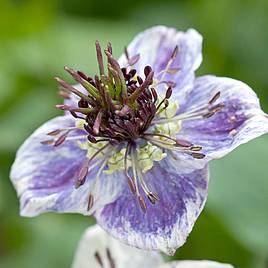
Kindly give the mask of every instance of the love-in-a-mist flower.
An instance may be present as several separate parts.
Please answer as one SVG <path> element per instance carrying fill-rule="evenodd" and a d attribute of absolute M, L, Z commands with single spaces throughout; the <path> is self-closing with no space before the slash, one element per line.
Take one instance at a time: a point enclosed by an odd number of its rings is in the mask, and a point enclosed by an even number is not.
<path fill-rule="evenodd" d="M 66 114 L 49 121 L 34 132 L 24 143 L 18 151 L 11 173 L 11 179 L 20 198 L 21 216 L 34 216 L 47 211 L 64 212 L 75 212 L 94 216 L 99 224 L 113 236 L 130 245 L 145 249 L 161 250 L 168 254 L 173 254 L 177 248 L 184 243 L 203 207 L 207 196 L 208 176 L 207 162 L 211 159 L 221 157 L 238 146 L 268 131 L 268 119 L 260 107 L 258 98 L 248 86 L 241 82 L 227 78 L 219 78 L 212 75 L 195 78 L 195 70 L 199 67 L 202 58 L 201 49 L 202 38 L 196 31 L 178 32 L 172 28 L 157 26 L 140 33 L 131 43 L 118 61 L 114 58 L 111 44 L 103 51 L 97 41 L 96 48 L 99 74 L 91 77 L 82 72 L 65 67 L 66 71 L 78 82 L 78 86 L 72 86 L 60 78 L 56 78 L 60 86 L 60 95 L 65 98 L 65 103 L 56 106 Z"/>
<path fill-rule="evenodd" d="M 200 260 L 190 261 L 186 260 L 166 262 L 159 253 L 146 251 L 130 247 L 121 243 L 105 233 L 98 225 L 88 228 L 82 237 L 76 250 L 72 266 L 72 268 L 145 268 L 233 268 L 233 266 L 229 264 L 219 263 L 214 261 Z"/>

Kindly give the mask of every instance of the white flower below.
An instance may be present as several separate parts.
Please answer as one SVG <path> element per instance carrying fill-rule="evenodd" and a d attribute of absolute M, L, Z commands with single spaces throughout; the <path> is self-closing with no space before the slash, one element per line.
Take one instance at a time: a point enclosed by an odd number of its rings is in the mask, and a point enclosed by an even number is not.
<path fill-rule="evenodd" d="M 220 263 L 212 261 L 200 260 L 202 261 L 175 261 L 167 263 L 164 263 L 162 256 L 157 252 L 140 250 L 133 247 L 126 246 L 108 235 L 97 225 L 88 228 L 84 234 L 79 244 L 73 260 L 72 268 L 233 268 L 232 265 Z"/>

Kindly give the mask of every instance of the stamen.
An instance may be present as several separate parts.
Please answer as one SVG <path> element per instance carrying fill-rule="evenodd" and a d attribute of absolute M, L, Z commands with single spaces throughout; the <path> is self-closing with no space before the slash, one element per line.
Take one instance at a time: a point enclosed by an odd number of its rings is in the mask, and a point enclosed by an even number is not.
<path fill-rule="evenodd" d="M 89 166 L 92 161 L 104 150 L 110 145 L 108 144 L 105 145 L 94 153 L 89 159 L 86 159 L 79 172 L 78 177 L 78 178 L 75 184 L 75 188 L 78 188 L 85 183 L 86 178 L 89 171 Z M 91 168 L 92 169 L 93 169 L 93 165 Z M 94 166 L 96 166 L 96 162 L 95 164 Z"/>
<path fill-rule="evenodd" d="M 171 54 L 170 59 L 169 59 L 165 68 L 162 72 L 162 74 L 160 80 L 161 81 L 162 81 L 165 75 L 165 73 L 170 72 L 168 71 L 172 68 L 170 68 L 172 64 L 176 58 L 178 53 L 178 45 L 176 45 L 173 50 Z M 179 70 L 179 68 L 174 68 L 177 70 Z M 176 70 L 175 74 L 177 72 Z"/>
<path fill-rule="evenodd" d="M 139 165 L 137 154 L 137 152 L 135 148 L 132 148 L 132 155 L 131 153 L 133 171 L 134 177 L 136 181 L 139 181 L 142 188 L 147 197 L 152 204 L 155 204 L 158 199 L 159 201 L 157 194 L 152 192 L 147 185 L 144 179 L 140 168 Z M 146 212 L 147 208 L 146 204 L 142 196 L 137 192 L 138 202 L 139 202 L 141 209 L 142 207 L 143 212 Z"/>
<path fill-rule="evenodd" d="M 93 133 L 97 135 L 99 134 L 99 130 L 101 122 L 101 121 L 103 114 L 103 113 L 101 109 L 98 113 L 93 126 Z"/>
<path fill-rule="evenodd" d="M 166 84 L 168 88 L 169 87 L 175 88 L 177 84 L 175 82 L 171 81 L 162 80 L 158 82 L 154 85 L 157 86 L 162 84 Z"/>
<path fill-rule="evenodd" d="M 100 41 L 96 41 L 95 43 L 96 49 L 97 57 L 99 68 L 100 75 L 104 75 L 104 67 L 102 54 L 101 49 L 99 42 Z"/>
<path fill-rule="evenodd" d="M 220 97 L 220 91 L 218 91 L 211 99 L 208 103 L 211 105 L 212 104 L 216 102 Z"/>
<path fill-rule="evenodd" d="M 124 159 L 124 169 L 128 184 L 132 193 L 134 194 L 132 195 L 136 195 L 136 187 L 134 183 L 132 178 L 129 176 L 128 171 L 127 162 L 127 158 L 129 153 L 130 147 L 131 146 L 129 142 L 128 144 L 125 152 Z"/>
<path fill-rule="evenodd" d="M 127 96 L 127 89 L 123 73 L 122 72 L 120 66 L 116 60 L 113 57 L 108 50 L 105 50 L 105 54 L 107 55 L 108 59 L 108 61 L 113 69 L 115 70 L 120 80 L 122 96 L 124 100 Z"/>
<path fill-rule="evenodd" d="M 198 151 L 202 150 L 202 146 L 192 146 L 191 145 L 190 150 L 194 151 Z"/>
<path fill-rule="evenodd" d="M 197 159 L 201 159 L 205 158 L 205 154 L 192 152 L 193 153 L 189 153 L 193 158 Z"/>
<path fill-rule="evenodd" d="M 133 144 L 130 148 L 131 159 L 133 175 L 134 179 L 134 182 L 136 190 L 136 194 L 137 196 L 138 202 L 143 212 L 146 213 L 147 209 L 146 203 L 145 202 L 139 191 L 138 182 L 138 176 L 136 166 L 137 161 L 136 150 L 136 149 Z"/>
<path fill-rule="evenodd" d="M 169 104 L 168 99 L 171 97 L 172 93 L 172 88 L 170 87 L 168 87 L 166 91 L 165 98 L 160 102 L 156 108 L 156 113 L 158 114 L 162 112 L 163 110 L 167 108 Z M 164 108 L 160 109 L 163 104 L 164 104 Z"/>
<path fill-rule="evenodd" d="M 90 211 L 92 208 L 94 204 L 94 198 L 90 193 L 89 195 L 87 209 L 87 211 Z"/>
<path fill-rule="evenodd" d="M 85 114 L 90 114 L 88 113 L 94 112 L 97 110 L 93 108 L 81 108 L 73 107 L 63 104 L 58 104 L 54 106 L 56 107 L 56 108 L 61 110 L 68 111 L 77 112 Z"/>
<path fill-rule="evenodd" d="M 58 91 L 58 95 L 64 99 L 70 99 L 70 93 L 66 91 L 62 88 Z"/>
<path fill-rule="evenodd" d="M 48 133 L 46 134 L 50 136 L 55 136 L 59 134 L 62 130 L 63 129 L 59 129 L 52 131 Z"/>
<path fill-rule="evenodd" d="M 159 197 L 155 194 L 157 193 L 150 192 L 150 194 L 149 192 L 147 196 L 149 200 L 152 204 L 156 204 L 156 201 L 159 201 Z"/>
<path fill-rule="evenodd" d="M 75 188 L 77 189 L 78 188 L 85 183 L 86 178 L 88 173 L 90 160 L 88 159 L 86 159 L 83 164 L 81 169 L 80 170 L 78 174 L 78 178 L 75 184 Z"/>
<path fill-rule="evenodd" d="M 104 265 L 101 257 L 98 251 L 96 251 L 94 255 L 96 260 L 100 266 L 102 268 L 104 268 Z"/>
<path fill-rule="evenodd" d="M 54 146 L 56 147 L 60 145 L 66 140 L 67 136 L 69 133 L 69 131 L 67 131 L 67 132 L 63 134 L 55 141 Z"/>
<path fill-rule="evenodd" d="M 101 98 L 100 97 L 97 89 L 86 80 L 84 79 L 75 71 L 73 69 L 66 66 L 63 68 L 79 83 L 91 94 L 91 96 L 97 99 Z"/>
<path fill-rule="evenodd" d="M 127 50 L 127 47 L 124 47 L 124 52 L 127 60 L 129 60 L 129 54 Z"/>
<path fill-rule="evenodd" d="M 110 152 L 108 152 L 100 162 L 102 162 L 98 169 L 94 183 L 91 189 L 91 192 L 89 193 L 89 197 L 88 201 L 87 210 L 88 211 L 93 207 L 94 203 L 94 199 L 95 199 L 93 195 L 92 196 L 92 192 L 94 192 L 96 187 L 97 187 L 98 183 L 100 179 L 100 176 L 104 169 L 107 164 L 108 160 L 110 156 Z M 99 166 L 99 161 L 98 164 Z"/>
<path fill-rule="evenodd" d="M 140 195 L 138 197 L 138 201 L 141 208 L 144 213 L 148 212 L 147 211 L 147 207 L 143 197 Z"/>
<path fill-rule="evenodd" d="M 107 47 L 107 51 L 112 55 L 113 54 L 112 47 L 111 43 L 109 42 L 108 41 Z"/>
<path fill-rule="evenodd" d="M 178 50 L 178 45 L 176 45 L 171 55 L 171 59 L 174 60 L 177 56 L 179 49 Z"/>
<path fill-rule="evenodd" d="M 151 136 L 162 137 L 174 142 L 175 143 L 177 143 L 177 140 L 172 138 L 169 136 L 163 134 L 157 133 L 144 133 L 144 136 Z"/>
<path fill-rule="evenodd" d="M 128 99 L 127 101 L 130 103 L 133 103 L 147 87 L 151 84 L 152 84 L 153 80 L 154 71 L 153 73 L 152 69 L 149 74 L 147 76 L 144 82 L 143 81 L 139 88 L 136 89 Z M 142 81 L 141 79 L 140 83 Z M 139 77 L 138 80 L 139 82 Z"/>
<path fill-rule="evenodd" d="M 85 95 L 70 85 L 61 79 L 57 77 L 55 77 L 55 80 L 66 90 L 78 96 L 79 97 L 88 101 L 91 101 L 89 97 Z"/>
<path fill-rule="evenodd" d="M 180 146 L 185 147 L 190 147 L 194 145 L 190 142 L 186 140 L 178 139 L 176 139 L 176 143 Z"/>
<path fill-rule="evenodd" d="M 193 107 L 185 113 L 177 115 L 172 118 L 164 119 L 158 119 L 153 121 L 152 123 L 155 124 L 163 124 L 180 120 L 192 120 L 205 118 L 209 118 L 216 114 L 217 112 L 221 111 L 222 108 L 224 108 L 224 104 L 220 103 L 216 105 L 211 107 L 212 104 L 216 102 L 216 101 L 220 96 L 220 92 L 217 92 L 207 104 L 205 104 Z M 163 103 L 163 102 L 164 101 L 160 102 Z"/>
<path fill-rule="evenodd" d="M 40 142 L 41 144 L 46 145 L 50 145 L 54 143 L 54 140 L 52 139 L 48 140 L 45 140 Z"/>
<path fill-rule="evenodd" d="M 106 253 L 110 266 L 110 268 L 115 268 L 115 264 L 114 259 L 113 259 L 110 251 L 109 248 L 106 248 Z"/>
<path fill-rule="evenodd" d="M 156 201 L 160 200 L 159 199 L 158 195 L 157 194 L 152 192 L 149 188 L 145 182 L 143 177 L 142 174 L 142 173 L 139 168 L 136 170 L 138 171 L 139 179 L 140 182 L 143 190 L 145 193 L 147 197 L 152 204 L 156 204 Z M 137 167 L 138 167 L 138 163 L 137 164 L 136 168 Z"/>
<path fill-rule="evenodd" d="M 128 62 L 128 65 L 131 66 L 135 65 L 139 60 L 140 58 L 140 54 L 137 54 L 131 57 L 130 58 L 129 54 L 127 50 L 127 47 L 125 47 L 124 50 L 125 55 Z"/>
<path fill-rule="evenodd" d="M 119 111 L 117 110 L 115 113 L 120 116 L 124 116 L 131 112 L 132 111 L 130 107 L 126 105 L 124 105 L 122 109 Z"/>
<path fill-rule="evenodd" d="M 201 159 L 205 157 L 205 154 L 197 152 L 195 151 L 199 151 L 203 148 L 200 146 L 182 147 L 178 147 L 160 140 L 150 137 L 144 137 L 153 144 L 164 149 L 178 152 L 187 154 L 192 156 L 192 157 L 197 159 Z"/>

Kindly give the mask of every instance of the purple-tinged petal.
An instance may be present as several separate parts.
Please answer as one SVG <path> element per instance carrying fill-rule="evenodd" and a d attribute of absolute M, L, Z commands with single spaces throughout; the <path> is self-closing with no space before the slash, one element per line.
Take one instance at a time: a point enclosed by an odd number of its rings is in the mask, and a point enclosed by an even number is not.
<path fill-rule="evenodd" d="M 159 266 L 158 268 L 233 268 L 233 266 L 229 264 L 221 263 L 213 261 L 203 260 L 197 261 L 199 260 L 193 261 L 186 260 L 184 261 L 173 261 Z"/>
<path fill-rule="evenodd" d="M 148 29 L 142 32 L 135 37 L 127 48 L 128 53 L 130 57 L 140 54 L 140 60 L 132 67 L 136 69 L 138 74 L 142 74 L 145 66 L 149 65 L 152 67 L 155 74 L 155 78 L 167 81 L 172 81 L 176 83 L 176 87 L 173 92 L 173 95 L 183 99 L 185 92 L 192 87 L 194 79 L 194 71 L 200 66 L 202 59 L 202 38 L 200 34 L 193 29 L 183 32 L 178 31 L 174 28 L 170 28 L 163 26 L 157 26 Z M 178 46 L 178 52 L 169 69 L 171 70 L 180 69 L 174 74 L 167 73 L 162 77 L 161 71 L 165 70 L 173 51 L 176 46 Z M 123 54 L 119 60 L 120 66 L 127 66 L 127 61 L 126 56 Z M 162 90 L 161 86 L 158 90 Z"/>
<path fill-rule="evenodd" d="M 52 145 L 44 145 L 40 143 L 50 137 L 45 134 L 56 129 L 75 126 L 74 119 L 68 116 L 60 116 L 49 121 L 36 130 L 23 144 L 18 151 L 16 157 L 15 161 L 12 167 L 10 176 L 20 198 L 20 207 L 22 216 L 34 216 L 48 211 L 63 212 L 76 212 L 84 214 L 91 214 L 92 211 L 87 212 L 87 207 L 89 192 L 92 191 L 95 197 L 95 204 L 92 210 L 100 207 L 105 204 L 112 202 L 120 191 L 120 184 L 114 179 L 119 177 L 119 182 L 122 181 L 121 175 L 116 173 L 112 176 L 103 175 L 97 187 L 92 189 L 97 168 L 94 169 L 87 177 L 85 184 L 77 189 L 74 186 L 80 169 L 86 156 L 86 151 L 81 149 L 75 140 L 67 140 L 59 146 L 55 147 Z M 76 134 L 72 132 L 71 136 Z"/>
<path fill-rule="evenodd" d="M 110 236 L 97 225 L 88 228 L 80 241 L 73 260 L 72 268 L 99 268 L 101 267 L 99 262 L 103 263 L 103 267 L 130 268 L 150 268 L 157 267 L 164 262 L 163 261 L 161 255 L 155 252 L 150 252 L 144 251 L 131 247 L 125 245 L 116 240 Z M 115 266 L 110 265 L 111 259 Z"/>
<path fill-rule="evenodd" d="M 206 200 L 207 195 L 208 177 L 208 170 L 207 166 L 202 169 L 196 170 L 185 175 L 178 164 L 178 166 L 173 165 L 173 171 L 167 171 L 166 167 L 172 156 L 168 155 L 165 160 L 155 164 L 151 171 L 144 174 L 144 179 L 153 192 L 157 193 L 159 200 L 154 206 L 144 196 L 147 207 L 146 214 L 142 211 L 128 188 L 124 190 L 122 195 L 113 203 L 107 205 L 102 209 L 96 211 L 95 216 L 98 223 L 114 237 L 125 243 L 142 249 L 153 250 L 160 250 L 170 255 L 174 254 L 176 250 L 183 244 L 191 231 L 196 220 L 202 210 Z"/>
<path fill-rule="evenodd" d="M 258 98 L 252 89 L 242 82 L 229 78 L 224 78 L 212 76 L 204 76 L 196 79 L 194 88 L 188 96 L 186 103 L 181 112 L 186 112 L 193 106 L 198 105 L 203 101 L 209 100 L 216 92 L 221 91 L 220 99 L 216 102 L 224 103 L 224 107 L 212 117 L 207 119 L 185 120 L 182 124 L 182 129 L 179 133 L 179 137 L 203 146 L 203 152 L 210 158 L 216 158 L 221 157 L 233 150 L 238 146 L 251 140 L 268 132 L 268 117 L 261 109 Z"/>

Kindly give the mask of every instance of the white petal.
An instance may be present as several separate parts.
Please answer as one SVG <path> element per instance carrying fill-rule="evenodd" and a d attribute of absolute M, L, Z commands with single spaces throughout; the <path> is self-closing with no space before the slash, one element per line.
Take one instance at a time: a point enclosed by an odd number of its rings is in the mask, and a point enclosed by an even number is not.
<path fill-rule="evenodd" d="M 154 252 L 150 252 L 144 251 L 131 247 L 125 245 L 116 240 L 107 234 L 101 228 L 96 225 L 87 229 L 79 243 L 75 256 L 73 261 L 72 268 L 101 268 L 97 261 L 95 257 L 95 254 L 97 251 L 105 267 L 109 267 L 109 261 L 107 255 L 107 248 L 108 248 L 115 263 L 116 268 L 150 268 L 156 267 L 162 263 L 162 259 L 159 253 Z"/>

